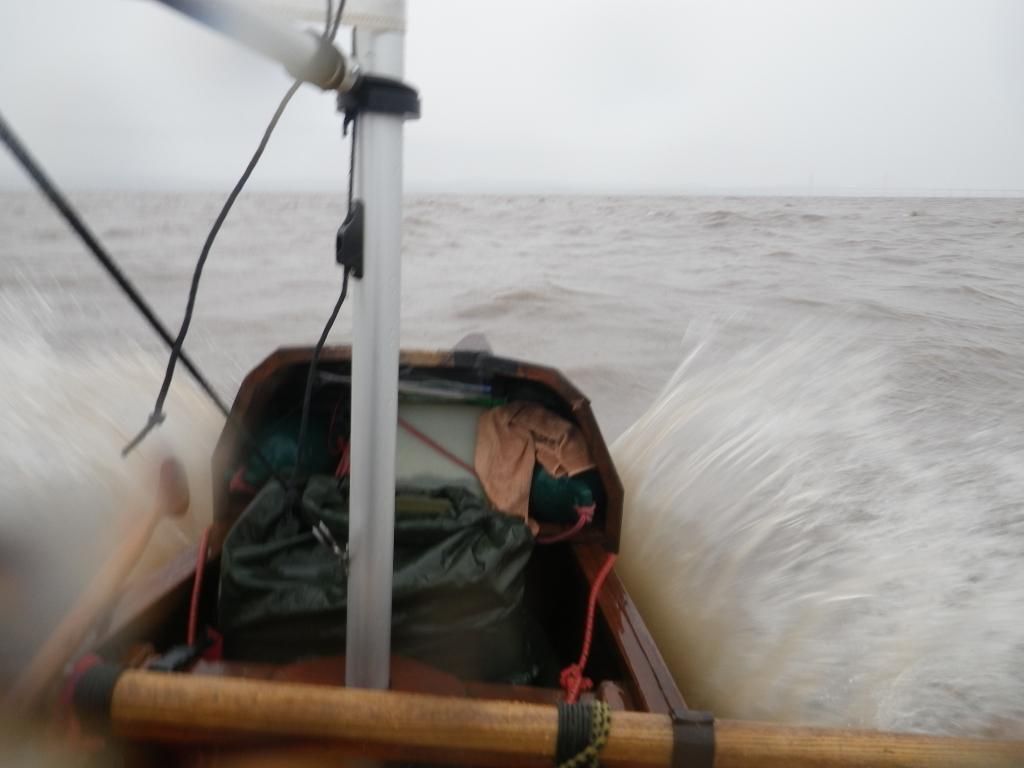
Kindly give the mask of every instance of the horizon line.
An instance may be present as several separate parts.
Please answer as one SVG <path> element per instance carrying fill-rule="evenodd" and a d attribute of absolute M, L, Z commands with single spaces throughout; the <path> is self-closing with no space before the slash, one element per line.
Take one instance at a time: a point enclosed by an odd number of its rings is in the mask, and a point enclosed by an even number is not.
<path fill-rule="evenodd" d="M 448 196 L 529 196 L 676 197 L 837 197 L 890 198 L 1024 198 L 1024 188 L 989 188 L 925 187 L 919 188 L 863 187 L 753 186 L 697 186 L 673 187 L 667 186 L 614 188 L 597 185 L 591 188 L 577 188 L 569 186 L 522 185 L 485 187 L 473 185 L 446 185 L 434 187 L 427 185 L 412 184 L 404 186 L 404 197 Z M 227 192 L 228 184 L 223 188 L 217 185 L 133 185 L 115 186 L 102 185 L 65 185 L 65 190 L 75 193 L 217 194 Z M 303 186 L 289 184 L 277 185 L 262 183 L 245 190 L 251 194 L 307 194 L 312 195 L 345 194 L 345 187 L 318 184 Z M 0 183 L 0 194 L 35 192 L 35 187 L 27 179 L 22 183 L 10 184 Z"/>

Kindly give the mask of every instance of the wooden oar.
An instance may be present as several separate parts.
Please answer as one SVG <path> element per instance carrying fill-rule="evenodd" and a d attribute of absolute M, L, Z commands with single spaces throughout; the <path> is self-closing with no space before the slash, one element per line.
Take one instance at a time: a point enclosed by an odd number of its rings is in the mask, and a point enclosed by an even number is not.
<path fill-rule="evenodd" d="M 110 605 L 122 584 L 142 555 L 156 527 L 162 518 L 182 516 L 187 512 L 190 498 L 185 471 L 177 460 L 167 459 L 161 464 L 159 490 L 153 507 L 131 523 L 114 552 L 97 573 L 69 612 L 61 621 L 21 675 L 9 694 L 7 703 L 13 711 L 25 714 L 33 710 L 79 646 L 94 623 Z"/>
<path fill-rule="evenodd" d="M 558 724 L 557 708 L 547 705 L 340 688 L 311 685 L 128 670 L 115 677 L 108 671 L 97 670 L 98 683 L 91 684 L 92 700 L 99 703 L 113 734 L 127 740 L 242 747 L 265 745 L 283 759 L 286 739 L 295 745 L 298 762 L 310 756 L 320 760 L 358 753 L 370 758 L 440 760 L 454 764 L 550 765 L 555 752 Z M 714 725 L 714 757 L 680 764 L 721 768 L 785 768 L 821 767 L 928 768 L 1006 768 L 1024 765 L 1024 742 L 989 741 L 717 720 Z M 668 766 L 673 764 L 673 723 L 667 715 L 632 712 L 613 712 L 609 738 L 600 756 L 602 764 Z"/>

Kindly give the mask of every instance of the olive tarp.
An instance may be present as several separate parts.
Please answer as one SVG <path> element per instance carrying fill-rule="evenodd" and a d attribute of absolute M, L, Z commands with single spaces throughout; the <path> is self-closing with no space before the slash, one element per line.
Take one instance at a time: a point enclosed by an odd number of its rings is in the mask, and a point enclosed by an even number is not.
<path fill-rule="evenodd" d="M 462 678 L 529 684 L 538 674 L 532 623 L 524 608 L 525 570 L 533 548 L 533 536 L 524 521 L 495 511 L 467 489 L 455 485 L 430 489 L 407 486 L 397 489 L 392 617 L 392 652 L 422 661 Z M 348 582 L 344 561 L 317 541 L 297 510 L 289 508 L 288 492 L 272 481 L 256 496 L 229 533 L 224 544 L 220 576 L 219 623 L 230 658 L 280 663 L 316 656 L 344 653 Z M 348 481 L 320 475 L 310 478 L 300 499 L 305 513 L 323 521 L 342 548 L 348 540 Z"/>

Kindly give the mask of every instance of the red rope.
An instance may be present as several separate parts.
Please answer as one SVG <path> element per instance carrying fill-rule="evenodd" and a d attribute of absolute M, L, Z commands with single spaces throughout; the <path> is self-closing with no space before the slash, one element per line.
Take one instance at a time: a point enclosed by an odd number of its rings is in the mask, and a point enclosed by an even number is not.
<path fill-rule="evenodd" d="M 597 600 L 604 583 L 616 560 L 616 554 L 609 553 L 604 563 L 598 572 L 592 584 L 588 602 L 588 609 L 580 658 L 577 663 L 571 665 L 562 670 L 560 677 L 560 683 L 566 693 L 566 703 L 575 703 L 582 691 L 591 690 L 593 686 L 593 681 L 583 675 L 589 655 L 591 647 Z"/>
<path fill-rule="evenodd" d="M 102 663 L 102 659 L 94 654 L 88 654 L 77 660 L 67 678 L 61 691 L 57 706 L 58 718 L 65 723 L 64 741 L 73 750 L 92 756 L 104 749 L 104 739 L 85 726 L 76 715 L 74 705 L 75 690 L 80 680 L 90 669 Z M 93 762 L 90 758 L 86 764 Z"/>
<path fill-rule="evenodd" d="M 348 476 L 350 472 L 350 443 L 347 441 L 339 441 L 340 447 L 340 455 L 339 462 L 334 473 L 336 478 L 342 478 Z"/>
<path fill-rule="evenodd" d="M 243 495 L 255 495 L 259 492 L 257 488 L 247 483 L 245 479 L 246 468 L 243 464 L 232 477 L 229 483 L 229 492 Z"/>
<path fill-rule="evenodd" d="M 95 654 L 90 653 L 79 658 L 74 664 L 61 689 L 57 705 L 59 718 L 65 720 L 67 725 L 66 738 L 73 745 L 80 747 L 88 746 L 88 740 L 74 709 L 73 705 L 76 686 L 83 676 L 92 668 L 102 663 L 102 659 Z"/>
<path fill-rule="evenodd" d="M 333 410 L 326 441 L 328 453 L 336 447 L 336 443 L 340 443 L 340 440 L 332 441 L 337 415 L 343 398 L 339 398 L 336 402 L 335 406 Z"/>
<path fill-rule="evenodd" d="M 475 468 L 419 430 L 403 418 L 399 417 L 398 424 L 406 431 L 430 447 L 453 463 L 457 465 L 476 477 Z"/>
<path fill-rule="evenodd" d="M 566 540 L 571 538 L 581 531 L 584 527 L 592 521 L 596 510 L 596 506 L 592 504 L 588 506 L 577 506 L 576 510 L 578 517 L 576 521 L 572 527 L 547 537 L 537 537 L 536 542 L 539 544 L 551 544 Z"/>
<path fill-rule="evenodd" d="M 187 634 L 187 644 L 192 647 L 196 641 L 200 596 L 203 577 L 209 545 L 209 541 L 212 525 L 205 529 L 199 543 L 189 614 Z"/>

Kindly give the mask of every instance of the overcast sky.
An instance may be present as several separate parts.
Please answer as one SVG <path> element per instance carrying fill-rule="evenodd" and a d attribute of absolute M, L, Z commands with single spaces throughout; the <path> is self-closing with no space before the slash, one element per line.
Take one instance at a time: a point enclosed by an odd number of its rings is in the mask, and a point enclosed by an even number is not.
<path fill-rule="evenodd" d="M 480 191 L 679 192 L 708 190 L 779 191 L 1024 191 L 1024 0 L 523 0 L 410 0 L 407 76 L 422 92 L 424 119 L 407 127 L 407 191 Z M 146 0 L 0 0 L 0 109 L 58 180 L 70 188 L 227 188 L 238 176 L 289 80 L 280 69 Z M 307 87 L 292 103 L 251 185 L 265 189 L 343 189 L 346 157 L 332 98 Z M 21 186 L 21 174 L 1 152 L 0 187 Z"/>

